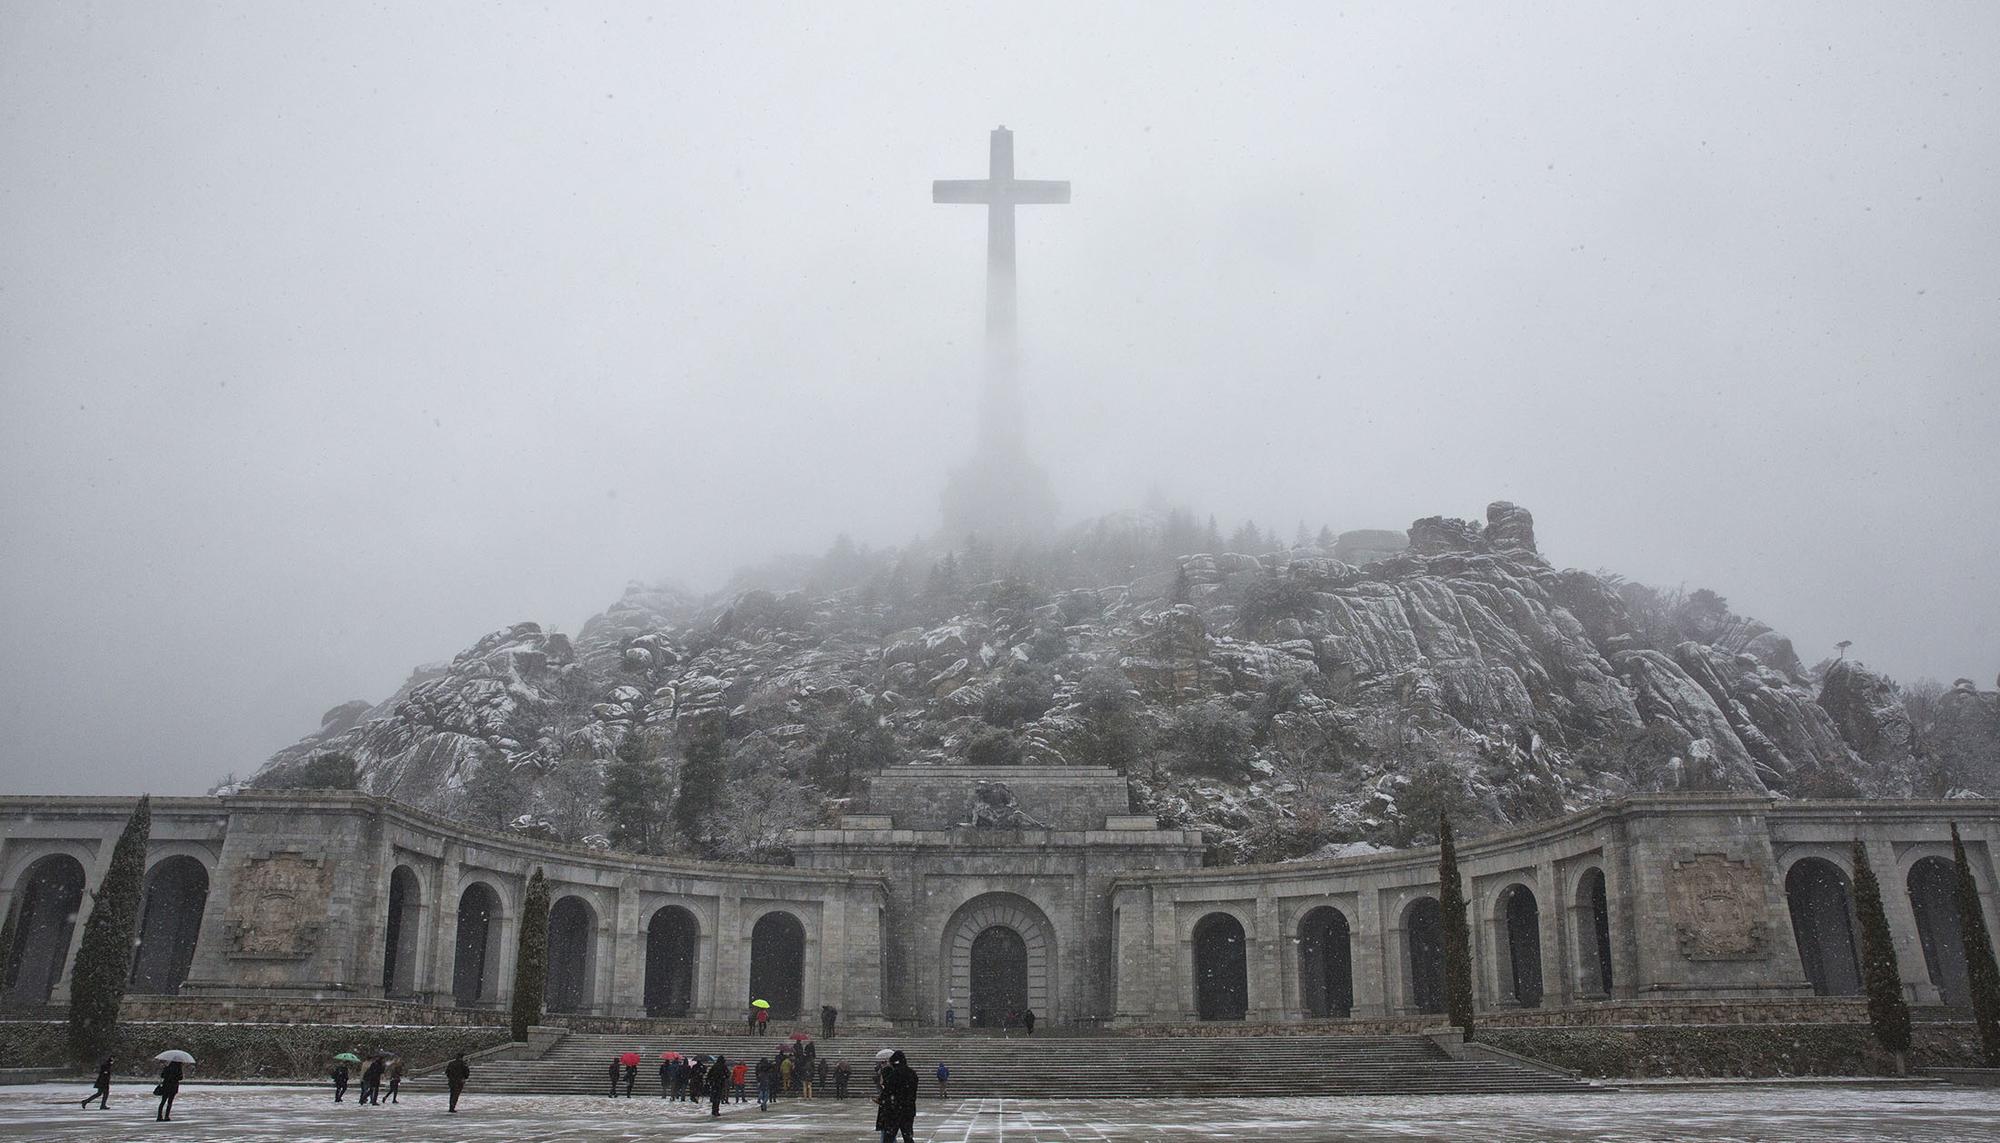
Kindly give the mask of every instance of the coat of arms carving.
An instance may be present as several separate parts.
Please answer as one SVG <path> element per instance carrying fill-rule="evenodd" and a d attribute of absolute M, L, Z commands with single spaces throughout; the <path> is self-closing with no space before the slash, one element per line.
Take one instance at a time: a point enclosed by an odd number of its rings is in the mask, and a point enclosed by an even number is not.
<path fill-rule="evenodd" d="M 315 951 L 324 923 L 331 884 L 330 862 L 287 851 L 244 861 L 238 867 L 231 884 L 230 904 L 224 921 L 227 952 L 230 957 L 269 959 L 305 959 Z"/>
<path fill-rule="evenodd" d="M 1768 912 L 1764 876 L 1745 861 L 1728 859 L 1724 854 L 1704 853 L 1674 858 L 1667 884 L 1668 907 L 1682 955 L 1690 960 L 1759 960 L 1767 956 Z"/>

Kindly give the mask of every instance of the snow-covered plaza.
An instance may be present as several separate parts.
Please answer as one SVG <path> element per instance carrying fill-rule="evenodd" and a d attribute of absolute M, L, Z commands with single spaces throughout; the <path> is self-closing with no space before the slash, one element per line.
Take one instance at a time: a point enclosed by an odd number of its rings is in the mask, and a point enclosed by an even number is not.
<path fill-rule="evenodd" d="M 1939 1086 L 1824 1084 L 1803 1085 L 1653 1086 L 1590 1095 L 1112 1100 L 927 1099 L 920 1104 L 917 1138 L 935 1143 L 1266 1138 L 1305 1140 L 1651 1141 L 1656 1140 L 1972 1140 L 2000 1138 L 2000 1091 Z M 0 1138 L 48 1140 L 171 1139 L 260 1143 L 381 1140 L 395 1143 L 638 1139 L 715 1143 L 779 1140 L 873 1140 L 871 1106 L 864 1100 L 786 1101 L 761 1114 L 753 1104 L 728 1105 L 718 1121 L 684 1103 L 561 1096 L 467 1096 L 458 1115 L 446 1114 L 443 1097 L 427 1093 L 379 1108 L 333 1103 L 326 1090 L 291 1087 L 186 1087 L 171 1124 L 156 1123 L 145 1086 L 118 1088 L 110 1111 L 79 1111 L 82 1088 L 43 1086 L 0 1089 Z"/>

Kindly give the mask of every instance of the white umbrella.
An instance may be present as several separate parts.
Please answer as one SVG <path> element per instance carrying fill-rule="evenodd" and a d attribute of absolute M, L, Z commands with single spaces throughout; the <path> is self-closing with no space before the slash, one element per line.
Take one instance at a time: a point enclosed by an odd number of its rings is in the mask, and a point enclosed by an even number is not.
<path fill-rule="evenodd" d="M 179 1062 L 185 1064 L 196 1064 L 195 1058 L 187 1052 L 176 1049 L 164 1051 L 154 1057 L 155 1061 L 162 1062 Z"/>
<path fill-rule="evenodd" d="M 894 1054 L 894 1049 L 885 1048 L 880 1050 L 875 1055 L 876 1062 L 888 1062 Z"/>

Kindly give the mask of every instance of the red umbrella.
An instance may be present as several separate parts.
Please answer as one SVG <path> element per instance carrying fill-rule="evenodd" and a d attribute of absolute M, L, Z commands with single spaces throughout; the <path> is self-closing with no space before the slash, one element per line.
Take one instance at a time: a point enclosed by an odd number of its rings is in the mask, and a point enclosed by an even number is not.
<path fill-rule="evenodd" d="M 636 1052 L 626 1052 L 620 1058 L 621 1064 L 628 1066 L 635 1066 L 639 1064 L 641 1060 L 641 1056 Z"/>
<path fill-rule="evenodd" d="M 798 1041 L 802 1042 L 809 1041 L 813 1039 L 812 1035 L 802 1032 L 794 1032 L 789 1038 L 794 1041 Z"/>
<path fill-rule="evenodd" d="M 660 1059 L 665 1060 L 678 1060 L 682 1058 L 680 1053 L 672 1051 L 662 1052 Z"/>

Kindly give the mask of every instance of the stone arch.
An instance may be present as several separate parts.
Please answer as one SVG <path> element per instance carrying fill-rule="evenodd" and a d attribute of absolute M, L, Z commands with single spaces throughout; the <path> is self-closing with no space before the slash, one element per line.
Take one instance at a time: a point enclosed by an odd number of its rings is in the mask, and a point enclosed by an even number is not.
<path fill-rule="evenodd" d="M 175 854 L 156 862 L 145 875 L 135 954 L 128 983 L 134 994 L 175 995 L 190 973 L 211 880 L 206 866 L 196 857 Z"/>
<path fill-rule="evenodd" d="M 1512 883 L 1500 892 L 1496 900 L 1496 947 L 1499 954 L 1499 984 L 1505 1001 L 1518 1007 L 1540 1007 L 1543 995 L 1539 905 L 1531 889 L 1523 883 Z"/>
<path fill-rule="evenodd" d="M 1313 1017 L 1348 1017 L 1352 1012 L 1353 992 L 1351 948 L 1351 927 L 1345 914 L 1333 906 L 1319 906 L 1308 911 L 1300 920 L 1297 931 L 1298 967 L 1301 1005 L 1307 1015 Z"/>
<path fill-rule="evenodd" d="M 473 881 L 462 890 L 457 912 L 454 947 L 453 996 L 457 1005 L 470 1006 L 493 1003 L 499 996 L 503 910 L 501 896 L 495 888 L 484 881 Z"/>
<path fill-rule="evenodd" d="M 1793 931 L 1802 967 L 1817 996 L 1856 995 L 1862 992 L 1855 925 L 1848 877 L 1836 864 L 1822 857 L 1807 857 L 1794 862 L 1786 874 L 1785 887 Z"/>
<path fill-rule="evenodd" d="M 588 1012 L 594 1000 L 597 912 L 587 899 L 568 893 L 556 900 L 550 911 L 548 929 L 548 950 L 545 998 L 548 1012 Z"/>
<path fill-rule="evenodd" d="M 11 1000 L 33 1004 L 46 1003 L 65 970 L 74 929 L 82 901 L 86 873 L 81 862 L 67 853 L 54 853 L 37 859 L 27 867 L 14 888 L 14 939 L 1 983 L 5 985 L 4 995 Z"/>
<path fill-rule="evenodd" d="M 1937 856 L 1927 856 L 1916 861 L 1911 867 L 1906 880 L 1929 979 L 1938 990 L 1944 1004 L 1953 1007 L 1967 1007 L 1970 1003 L 1969 975 L 1963 949 L 1960 915 L 1956 895 L 1956 868 L 1951 860 Z"/>
<path fill-rule="evenodd" d="M 1445 1006 L 1443 930 L 1440 906 L 1437 897 L 1423 896 L 1415 899 L 1404 909 L 1402 926 L 1404 934 L 1407 977 L 1406 1001 L 1409 1007 L 1420 1014 L 1443 1013 Z"/>
<path fill-rule="evenodd" d="M 397 865 L 391 874 L 385 923 L 382 986 L 384 996 L 406 996 L 415 993 L 422 896 L 421 884 L 415 871 L 409 865 Z"/>
<path fill-rule="evenodd" d="M 1010 932 L 1019 938 L 1018 950 L 1003 935 L 990 937 L 981 954 L 996 956 L 1006 952 L 1009 963 L 1021 970 L 1026 1009 L 1051 1022 L 1058 1017 L 1056 985 L 1057 942 L 1054 927 L 1040 908 L 1026 898 L 1011 893 L 997 892 L 977 896 L 959 907 L 945 926 L 941 959 L 946 968 L 944 1001 L 936 1010 L 964 1003 L 968 1021 L 984 1019 L 997 1026 L 1005 1013 L 977 1013 L 972 1010 L 975 944 L 994 929 Z"/>
<path fill-rule="evenodd" d="M 1613 958 L 1610 933 L 1610 921 L 1605 876 L 1601 868 L 1593 866 L 1584 870 L 1578 879 L 1575 900 L 1576 931 L 1574 945 L 1578 952 L 1579 992 L 1586 998 L 1609 997 L 1614 983 Z"/>
<path fill-rule="evenodd" d="M 667 905 L 657 910 L 649 921 L 646 932 L 646 964 L 643 1000 L 647 1015 L 655 1017 L 687 1017 L 693 1009 L 700 934 L 699 921 L 689 909 L 678 905 Z"/>
<path fill-rule="evenodd" d="M 763 999 L 769 1003 L 773 1019 L 797 1019 L 803 1007 L 806 940 L 806 929 L 802 920 L 790 911 L 778 909 L 763 913 L 752 928 L 750 986 L 752 999 Z"/>
<path fill-rule="evenodd" d="M 1196 1015 L 1201 1020 L 1242 1020 L 1248 1013 L 1247 935 L 1242 923 L 1233 913 L 1218 911 L 1203 916 L 1194 926 L 1192 941 L 1194 968 Z"/>

